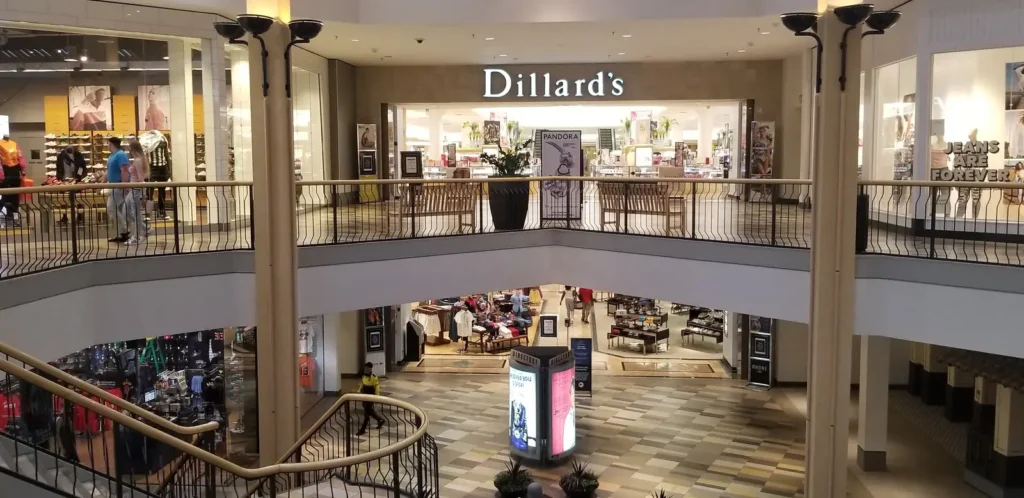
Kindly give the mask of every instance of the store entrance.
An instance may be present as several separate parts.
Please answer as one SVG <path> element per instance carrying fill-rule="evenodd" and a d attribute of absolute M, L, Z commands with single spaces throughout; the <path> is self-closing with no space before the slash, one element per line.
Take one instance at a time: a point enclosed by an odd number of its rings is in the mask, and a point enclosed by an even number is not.
<path fill-rule="evenodd" d="M 398 149 L 404 151 L 417 151 L 423 154 L 423 177 L 437 179 L 455 177 L 457 170 L 466 170 L 465 177 L 485 178 L 493 174 L 493 170 L 479 159 L 481 154 L 498 152 L 499 148 L 537 138 L 541 130 L 581 130 L 587 166 L 584 176 L 613 177 L 676 177 L 715 178 L 744 176 L 746 172 L 739 170 L 742 136 L 747 131 L 745 101 L 667 101 L 663 102 L 589 102 L 560 105 L 521 104 L 496 106 L 490 103 L 472 104 L 410 104 L 398 106 Z M 539 175 L 540 144 L 534 143 L 530 151 L 534 167 L 530 174 Z"/>

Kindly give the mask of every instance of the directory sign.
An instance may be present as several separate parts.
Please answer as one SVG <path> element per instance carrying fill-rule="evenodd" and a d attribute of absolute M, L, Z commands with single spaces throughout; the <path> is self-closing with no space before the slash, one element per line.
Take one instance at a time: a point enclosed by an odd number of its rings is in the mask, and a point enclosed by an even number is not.
<path fill-rule="evenodd" d="M 592 390 L 592 338 L 570 338 L 570 345 L 575 361 L 575 390 L 590 393 Z"/>

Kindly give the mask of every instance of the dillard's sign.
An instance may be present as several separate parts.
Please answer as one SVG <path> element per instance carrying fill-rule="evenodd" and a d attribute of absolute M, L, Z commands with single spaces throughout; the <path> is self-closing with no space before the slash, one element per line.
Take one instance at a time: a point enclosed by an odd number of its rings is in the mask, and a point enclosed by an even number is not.
<path fill-rule="evenodd" d="M 988 181 L 1001 182 L 1009 182 L 1011 171 L 1007 170 L 988 169 L 989 165 L 988 154 L 999 154 L 1001 144 L 997 141 L 970 141 L 947 143 L 944 153 L 953 156 L 953 169 L 937 168 L 931 170 L 931 181 L 955 181 L 978 182 Z"/>
<path fill-rule="evenodd" d="M 485 85 L 484 98 L 502 98 L 510 94 L 515 86 L 515 97 L 567 97 L 574 96 L 580 98 L 588 97 L 621 96 L 624 92 L 625 84 L 623 78 L 616 78 L 612 72 L 598 72 L 594 79 L 577 79 L 573 81 L 566 79 L 552 79 L 551 74 L 547 73 L 540 75 L 533 73 L 526 75 L 519 73 L 514 77 L 506 71 L 501 69 L 484 69 Z"/>

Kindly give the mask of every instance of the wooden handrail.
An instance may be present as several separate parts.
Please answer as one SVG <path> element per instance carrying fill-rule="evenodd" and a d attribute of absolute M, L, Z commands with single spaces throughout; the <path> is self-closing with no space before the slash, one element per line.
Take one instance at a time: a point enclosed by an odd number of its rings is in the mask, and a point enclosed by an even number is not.
<path fill-rule="evenodd" d="M 256 479 L 281 474 L 327 470 L 355 466 L 391 455 L 411 446 L 425 436 L 428 423 L 427 415 L 417 406 L 400 400 L 379 396 L 352 393 L 343 395 L 331 409 L 335 409 L 345 402 L 369 402 L 395 406 L 411 412 L 420 418 L 421 424 L 413 434 L 395 444 L 359 455 L 313 462 L 295 463 L 281 463 L 259 468 L 247 469 L 197 447 L 88 398 L 78 393 L 4 359 L 0 359 L 0 370 L 104 417 L 138 432 L 157 441 L 212 465 L 226 472 L 245 479 Z M 308 430 L 303 437 L 307 438 L 311 434 Z"/>
<path fill-rule="evenodd" d="M 48 376 L 70 385 L 99 399 L 146 420 L 167 431 L 182 435 L 191 435 L 203 433 L 217 429 L 220 424 L 211 421 L 197 426 L 187 427 L 172 423 L 164 418 L 140 407 L 63 371 L 47 363 L 0 341 L 0 352 L 38 370 Z"/>

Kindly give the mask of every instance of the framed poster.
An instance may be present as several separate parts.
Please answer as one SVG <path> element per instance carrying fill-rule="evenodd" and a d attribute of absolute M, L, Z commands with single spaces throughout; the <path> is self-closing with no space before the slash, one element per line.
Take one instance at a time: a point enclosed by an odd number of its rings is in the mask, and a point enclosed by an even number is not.
<path fill-rule="evenodd" d="M 376 307 L 374 308 L 365 309 L 364 322 L 364 327 L 370 328 L 373 327 L 380 327 L 384 326 L 385 317 L 384 319 L 385 307 Z"/>
<path fill-rule="evenodd" d="M 69 131 L 107 131 L 112 129 L 112 112 L 110 86 L 75 86 L 69 88 Z"/>
<path fill-rule="evenodd" d="M 138 90 L 138 102 L 137 106 L 138 118 L 138 130 L 142 131 L 155 130 L 170 130 L 170 87 L 166 85 L 139 85 Z M 196 133 L 202 132 L 197 129 Z M 196 112 L 201 114 L 201 110 Z"/>
<path fill-rule="evenodd" d="M 486 120 L 483 124 L 483 145 L 499 145 L 501 137 L 501 122 L 494 120 Z"/>
<path fill-rule="evenodd" d="M 558 314 L 543 314 L 539 316 L 539 333 L 540 337 L 549 338 L 557 338 L 557 332 Z"/>
<path fill-rule="evenodd" d="M 541 149 L 541 176 L 556 177 L 583 177 L 582 131 L 561 131 L 545 130 L 540 133 Z M 572 221 L 580 221 L 582 214 L 582 189 L 579 181 L 546 180 L 541 185 L 541 220 L 542 228 L 551 226 L 560 222 L 563 227 Z"/>
<path fill-rule="evenodd" d="M 457 167 L 457 149 L 455 143 L 451 143 L 446 145 L 447 167 L 452 168 Z"/>
<path fill-rule="evenodd" d="M 774 383 L 773 356 L 774 320 L 770 318 L 750 315 L 748 323 L 749 329 L 748 355 L 749 365 L 749 385 L 764 388 L 771 388 Z"/>
<path fill-rule="evenodd" d="M 368 150 L 368 151 L 359 151 L 359 174 L 362 176 L 377 176 L 376 151 Z"/>
<path fill-rule="evenodd" d="M 357 124 L 357 146 L 358 150 L 376 150 L 377 148 L 376 124 Z"/>
<path fill-rule="evenodd" d="M 416 151 L 402 151 L 400 154 L 401 158 L 402 172 L 402 178 L 423 178 L 422 152 Z"/>

